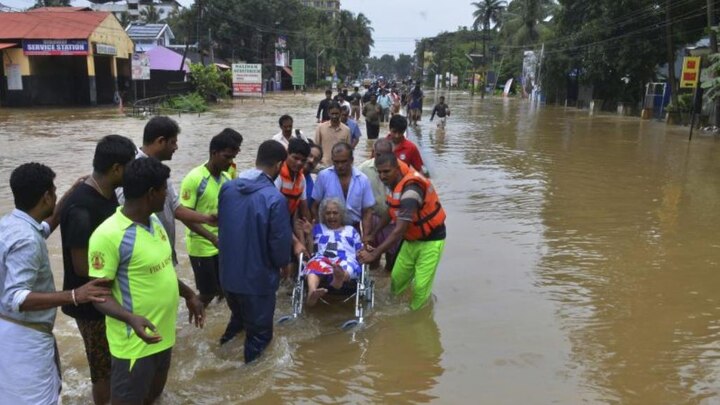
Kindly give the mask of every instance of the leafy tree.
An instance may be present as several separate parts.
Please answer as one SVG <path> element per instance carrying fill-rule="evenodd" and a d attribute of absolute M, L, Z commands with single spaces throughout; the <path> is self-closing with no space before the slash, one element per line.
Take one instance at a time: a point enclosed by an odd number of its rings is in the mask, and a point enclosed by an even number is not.
<path fill-rule="evenodd" d="M 413 66 L 413 59 L 411 55 L 407 55 L 401 53 L 396 60 L 395 67 L 395 71 L 398 77 L 403 78 L 407 77 L 407 76 L 411 75 Z"/>
<path fill-rule="evenodd" d="M 158 10 L 153 4 L 150 4 L 140 11 L 140 16 L 142 21 L 146 23 L 158 23 L 161 19 Z"/>
<path fill-rule="evenodd" d="M 492 22 L 495 29 L 501 20 L 502 14 L 508 4 L 504 1 L 500 0 L 483 0 L 471 4 L 477 8 L 473 13 L 474 21 L 473 26 L 476 31 L 481 25 L 483 33 L 482 38 L 483 50 L 482 48 L 483 62 L 483 70 L 487 70 L 485 69 L 487 58 L 487 48 L 486 44 L 488 31 Z M 483 75 L 483 82 L 481 88 L 481 95 L 484 97 L 486 85 L 486 75 Z"/>
<path fill-rule="evenodd" d="M 507 6 L 507 2 L 502 0 L 483 0 L 478 2 L 473 2 L 472 5 L 477 8 L 473 13 L 474 20 L 473 27 L 477 31 L 478 27 L 482 27 L 484 31 L 488 30 L 492 24 L 496 29 L 501 20 L 502 14 Z"/>
<path fill-rule="evenodd" d="M 227 83 L 231 80 L 229 71 L 225 72 L 220 72 L 215 65 L 204 66 L 198 63 L 190 64 L 190 74 L 191 82 L 195 87 L 195 91 L 202 97 L 207 100 L 220 98 L 224 98 L 229 95 L 230 89 Z"/>
<path fill-rule="evenodd" d="M 32 8 L 51 7 L 67 7 L 71 6 L 71 0 L 37 0 Z"/>
<path fill-rule="evenodd" d="M 535 44 L 539 41 L 543 34 L 548 34 L 550 30 L 548 25 L 547 19 L 555 13 L 557 5 L 554 0 L 514 0 L 508 6 L 506 12 L 502 13 L 503 19 L 502 23 L 504 36 L 509 39 L 511 44 L 516 45 L 531 45 Z"/>
<path fill-rule="evenodd" d="M 198 24 L 198 2 L 169 20 L 177 37 L 188 38 L 190 43 L 199 42 L 201 51 L 209 49 L 208 28 L 212 29 L 213 48 L 217 56 L 234 60 L 264 64 L 266 75 L 275 71 L 274 62 L 275 44 L 279 36 L 287 37 L 287 47 L 293 58 L 305 59 L 307 78 L 329 74 L 329 67 L 334 64 L 339 76 L 354 75 L 361 70 L 373 44 L 371 22 L 363 15 L 343 11 L 334 18 L 319 9 L 303 6 L 299 0 L 206 0 L 201 2 L 201 17 Z"/>

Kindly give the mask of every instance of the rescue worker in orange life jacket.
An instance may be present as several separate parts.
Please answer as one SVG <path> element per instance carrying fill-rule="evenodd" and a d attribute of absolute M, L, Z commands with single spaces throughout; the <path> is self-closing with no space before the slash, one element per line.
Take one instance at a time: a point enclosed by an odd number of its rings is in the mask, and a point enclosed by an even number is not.
<path fill-rule="evenodd" d="M 275 179 L 275 185 L 279 190 L 287 199 L 290 216 L 294 224 L 296 219 L 301 218 L 308 221 L 311 219 L 309 207 L 307 203 L 306 182 L 303 172 L 303 169 L 310 153 L 310 145 L 302 139 L 296 138 L 290 138 L 288 145 L 288 156 L 281 168 L 279 176 Z M 297 232 L 293 239 L 294 247 L 293 251 L 296 255 L 305 251 L 305 245 L 302 232 Z"/>
<path fill-rule="evenodd" d="M 428 300 L 431 295 L 432 286 L 445 244 L 446 235 L 445 212 L 441 205 L 437 194 L 431 182 L 416 171 L 401 172 L 397 158 L 392 154 L 384 154 L 375 158 L 375 166 L 381 180 L 390 190 L 387 199 L 389 218 L 383 221 L 395 221 L 395 228 L 382 244 L 376 247 L 368 246 L 358 254 L 358 259 L 363 263 L 371 263 L 402 238 L 403 242 L 392 269 L 391 280 L 391 292 L 396 295 L 400 294 L 412 284 L 412 294 L 411 309 L 416 310 L 422 307 Z M 384 228 L 387 223 L 382 223 L 373 230 Z"/>

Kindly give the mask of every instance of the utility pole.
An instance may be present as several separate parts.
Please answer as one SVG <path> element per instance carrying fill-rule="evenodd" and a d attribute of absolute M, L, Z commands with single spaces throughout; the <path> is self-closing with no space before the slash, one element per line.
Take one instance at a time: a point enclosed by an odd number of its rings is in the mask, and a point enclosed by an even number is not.
<path fill-rule="evenodd" d="M 716 26 L 715 13 L 715 0 L 707 0 L 707 18 L 709 42 L 711 53 L 718 54 L 717 33 L 712 29 Z M 713 102 L 713 110 L 714 114 L 711 114 L 710 121 L 711 119 L 711 124 L 716 125 L 720 122 L 720 100 L 716 99 Z"/>
<path fill-rule="evenodd" d="M 325 51 L 327 49 L 322 49 L 322 50 L 316 53 L 316 84 L 315 82 L 316 88 L 319 82 L 319 75 L 320 71 L 319 58 Z"/>
<path fill-rule="evenodd" d="M 715 4 L 714 0 L 707 0 L 707 17 L 708 29 L 710 41 L 710 48 L 712 53 L 718 53 L 717 34 L 713 31 L 713 27 L 716 25 L 715 16 Z"/>
<path fill-rule="evenodd" d="M 205 65 L 204 61 L 204 57 L 202 52 L 202 48 L 200 42 L 201 34 L 200 24 L 201 26 L 202 6 L 202 0 L 196 0 L 196 5 L 197 9 L 196 12 L 196 48 L 201 60 L 201 64 Z"/>
<path fill-rule="evenodd" d="M 489 22 L 486 19 L 483 24 L 482 39 L 483 50 L 482 55 L 482 74 L 483 76 L 481 82 L 481 99 L 484 99 L 486 90 L 487 75 L 486 58 L 487 53 L 486 48 L 486 44 L 487 26 Z"/>
<path fill-rule="evenodd" d="M 677 92 L 678 88 L 675 75 L 675 54 L 673 37 L 671 7 L 671 0 L 665 0 L 666 16 L 666 40 L 667 52 L 668 74 L 668 79 L 671 91 L 671 97 L 673 105 L 678 106 L 678 96 Z"/>

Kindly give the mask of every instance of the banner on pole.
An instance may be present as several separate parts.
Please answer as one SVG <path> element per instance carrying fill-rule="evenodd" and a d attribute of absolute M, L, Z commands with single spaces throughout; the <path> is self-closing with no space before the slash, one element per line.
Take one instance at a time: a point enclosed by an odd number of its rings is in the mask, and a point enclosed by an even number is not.
<path fill-rule="evenodd" d="M 292 80 L 292 85 L 297 86 L 305 86 L 305 59 L 292 59 L 291 68 L 293 73 Z"/>
<path fill-rule="evenodd" d="M 232 64 L 233 96 L 251 96 L 262 97 L 262 64 Z"/>
<path fill-rule="evenodd" d="M 700 73 L 700 69 L 701 57 L 683 57 L 683 65 L 680 83 L 680 88 L 696 88 L 699 80 Z"/>

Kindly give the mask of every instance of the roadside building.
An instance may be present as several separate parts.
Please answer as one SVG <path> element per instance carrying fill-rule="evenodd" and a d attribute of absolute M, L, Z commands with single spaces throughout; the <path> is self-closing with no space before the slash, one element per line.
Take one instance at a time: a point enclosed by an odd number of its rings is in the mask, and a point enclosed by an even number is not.
<path fill-rule="evenodd" d="M 144 52 L 156 46 L 162 46 L 167 47 L 176 38 L 168 25 L 163 23 L 150 24 L 142 23 L 130 23 L 125 30 L 134 43 L 137 51 Z"/>
<path fill-rule="evenodd" d="M 176 13 L 182 6 L 177 0 L 119 0 L 115 1 L 109 0 L 88 0 L 91 4 L 90 6 L 93 10 L 98 11 L 112 12 L 121 21 L 132 21 L 145 20 L 150 18 L 154 21 L 162 22 Z"/>
<path fill-rule="evenodd" d="M 130 72 L 133 43 L 118 21 L 111 13 L 93 11 L 88 8 L 76 7 L 47 7 L 25 12 L 0 13 L 0 52 L 3 62 L 0 66 L 0 106 L 60 105 L 91 105 L 113 103 L 116 92 L 126 91 L 130 84 Z"/>
<path fill-rule="evenodd" d="M 302 0 L 303 5 L 309 7 L 313 7 L 317 9 L 322 10 L 334 17 L 340 12 L 340 0 Z"/>

